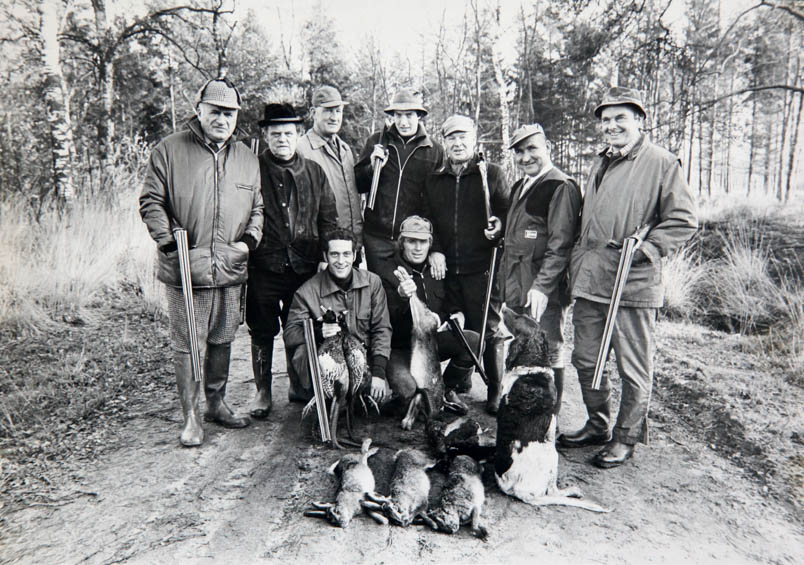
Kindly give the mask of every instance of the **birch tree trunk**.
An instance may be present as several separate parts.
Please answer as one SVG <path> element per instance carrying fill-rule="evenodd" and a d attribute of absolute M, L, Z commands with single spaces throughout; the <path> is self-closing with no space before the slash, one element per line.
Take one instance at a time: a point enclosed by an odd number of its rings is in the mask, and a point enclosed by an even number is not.
<path fill-rule="evenodd" d="M 503 61 L 501 39 L 502 35 L 500 21 L 500 4 L 498 0 L 492 31 L 492 60 L 495 79 L 497 86 L 498 100 L 500 112 L 502 146 L 503 150 L 503 159 L 502 166 L 509 178 L 513 175 L 513 164 L 511 160 L 510 151 L 507 151 L 510 141 L 509 125 L 510 123 L 510 113 L 507 98 L 507 91 L 504 74 L 502 69 Z"/>
<path fill-rule="evenodd" d="M 60 209 L 69 210 L 72 206 L 74 199 L 74 193 L 72 169 L 72 160 L 74 153 L 74 142 L 68 105 L 65 96 L 66 91 L 60 61 L 60 48 L 58 40 L 60 0 L 42 0 L 40 4 L 41 23 L 39 32 L 42 48 L 42 57 L 44 80 L 44 96 L 47 112 L 47 119 L 50 131 L 54 186 Z"/>
<path fill-rule="evenodd" d="M 110 20 L 107 8 L 107 0 L 92 0 L 95 19 L 96 31 L 98 38 L 98 55 L 100 59 L 98 66 L 102 113 L 98 123 L 98 153 L 101 166 L 101 186 L 104 186 L 108 171 L 111 165 L 112 143 L 115 128 L 113 118 L 114 90 L 114 39 L 111 35 Z"/>

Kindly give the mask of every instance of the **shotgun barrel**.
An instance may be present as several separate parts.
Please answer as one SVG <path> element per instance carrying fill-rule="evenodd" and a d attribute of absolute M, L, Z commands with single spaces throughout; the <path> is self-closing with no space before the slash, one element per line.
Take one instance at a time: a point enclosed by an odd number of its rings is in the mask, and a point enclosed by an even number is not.
<path fill-rule="evenodd" d="M 482 358 L 485 347 L 485 333 L 488 321 L 489 310 L 494 281 L 496 267 L 502 238 L 499 243 L 493 248 L 489 266 L 486 288 L 483 307 L 483 313 L 477 357 Z M 481 176 L 487 224 L 488 229 L 492 228 L 490 220 L 492 216 L 490 194 L 488 183 L 488 169 L 486 161 L 481 152 L 478 155 L 478 168 Z"/>
<path fill-rule="evenodd" d="M 184 299 L 190 349 L 191 357 L 191 365 L 194 382 L 202 382 L 202 369 L 199 344 L 193 304 L 193 294 L 189 256 L 189 246 L 187 233 L 185 229 L 176 227 L 173 231 L 177 246 L 182 292 Z"/>
<path fill-rule="evenodd" d="M 460 343 L 470 355 L 475 366 L 485 384 L 488 384 L 488 378 L 482 365 L 479 359 L 473 350 L 472 350 L 460 325 L 456 319 L 450 317 L 447 321 L 450 328 L 458 338 Z"/>
<path fill-rule="evenodd" d="M 308 366 L 313 387 L 315 400 L 316 409 L 322 441 L 326 443 L 331 443 L 332 439 L 326 405 L 326 400 L 321 381 L 320 367 L 318 359 L 317 346 L 315 341 L 314 322 L 311 318 L 304 321 L 304 337 L 306 346 Z"/>

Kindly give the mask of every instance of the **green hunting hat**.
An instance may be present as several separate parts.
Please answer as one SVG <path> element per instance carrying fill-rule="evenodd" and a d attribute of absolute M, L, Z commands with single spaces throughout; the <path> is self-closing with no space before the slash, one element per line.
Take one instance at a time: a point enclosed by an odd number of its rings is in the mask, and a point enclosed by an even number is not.
<path fill-rule="evenodd" d="M 406 218 L 401 224 L 399 238 L 405 237 L 414 239 L 427 240 L 431 239 L 433 232 L 432 225 L 430 221 L 417 215 L 413 215 Z"/>
<path fill-rule="evenodd" d="M 343 101 L 339 92 L 336 88 L 328 85 L 322 85 L 314 91 L 312 99 L 312 106 L 328 108 L 346 105 L 348 102 Z"/>
<path fill-rule="evenodd" d="M 520 126 L 514 131 L 508 149 L 512 149 L 522 141 L 534 135 L 540 134 L 546 137 L 543 129 L 541 125 L 537 123 Z"/>
<path fill-rule="evenodd" d="M 644 118 L 648 114 L 643 106 L 641 94 L 638 90 L 624 87 L 612 87 L 604 96 L 600 104 L 594 109 L 594 115 L 600 119 L 602 109 L 608 106 L 625 105 L 631 106 L 639 110 Z"/>
<path fill-rule="evenodd" d="M 395 111 L 416 111 L 425 115 L 429 112 L 423 107 L 423 95 L 418 91 L 407 87 L 396 92 L 393 97 L 389 106 L 383 111 L 388 114 L 391 114 Z"/>
<path fill-rule="evenodd" d="M 453 115 L 445 120 L 441 128 L 441 132 L 444 137 L 446 137 L 452 133 L 460 131 L 463 132 L 467 132 L 474 131 L 475 127 L 473 120 L 468 117 L 460 115 Z"/>
<path fill-rule="evenodd" d="M 226 79 L 222 78 L 218 78 L 206 82 L 201 88 L 198 93 L 197 100 L 197 104 L 202 103 L 208 103 L 217 106 L 230 109 L 240 109 L 240 97 L 239 93 L 232 83 Z"/>

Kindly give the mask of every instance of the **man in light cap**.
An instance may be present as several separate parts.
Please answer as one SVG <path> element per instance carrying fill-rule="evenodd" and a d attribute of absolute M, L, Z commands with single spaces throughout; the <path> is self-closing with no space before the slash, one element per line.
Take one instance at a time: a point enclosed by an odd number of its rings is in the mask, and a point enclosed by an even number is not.
<path fill-rule="evenodd" d="M 401 222 L 408 216 L 421 213 L 422 187 L 427 174 L 441 166 L 443 159 L 443 149 L 427 133 L 420 121 L 426 114 L 421 93 L 412 89 L 401 89 L 395 93 L 385 112 L 394 121 L 391 126 L 371 135 L 367 141 L 355 167 L 357 187 L 360 193 L 369 193 L 371 186 L 373 169 L 376 164 L 375 156 L 383 160 L 374 209 L 365 208 L 363 238 L 368 269 L 378 273 L 382 262 L 391 260 L 394 255 Z"/>
<path fill-rule="evenodd" d="M 235 416 L 224 400 L 229 368 L 231 345 L 240 322 L 240 303 L 247 272 L 247 259 L 262 237 L 263 203 L 260 187 L 260 172 L 257 159 L 247 146 L 232 140 L 241 99 L 237 90 L 227 79 L 215 79 L 207 82 L 199 91 L 196 107 L 197 116 L 190 120 L 186 129 L 164 138 L 152 152 L 140 199 L 140 214 L 157 246 L 158 279 L 167 285 L 171 345 L 174 351 L 174 366 L 184 420 L 180 441 L 185 446 L 200 446 L 204 435 L 198 411 L 201 384 L 193 381 L 187 321 L 182 291 L 174 228 L 185 228 L 188 237 L 193 291 L 193 305 L 204 376 L 204 388 L 207 404 L 205 419 L 232 428 L 245 427 L 249 420 Z"/>
<path fill-rule="evenodd" d="M 482 329 L 486 288 L 490 277 L 497 278 L 489 270 L 493 250 L 499 243 L 508 206 L 510 192 L 502 170 L 498 165 L 487 163 L 487 172 L 491 217 L 487 218 L 482 177 L 478 165 L 479 157 L 475 150 L 477 137 L 474 122 L 468 117 L 456 115 L 448 118 L 442 126 L 447 162 L 427 177 L 424 189 L 424 215 L 433 222 L 435 241 L 431 261 L 436 272 L 439 264 L 446 263 L 446 284 L 448 293 L 455 297 L 454 308 L 465 315 L 466 328 L 479 333 Z M 487 411 L 494 414 L 499 406 L 504 360 L 504 339 L 499 327 L 501 303 L 498 286 L 495 280 L 489 306 L 483 362 L 488 381 Z"/>
<path fill-rule="evenodd" d="M 588 417 L 580 431 L 559 436 L 558 441 L 564 448 L 606 444 L 593 460 L 594 465 L 604 468 L 616 467 L 631 458 L 636 442 L 647 443 L 647 418 L 653 378 L 654 330 L 658 309 L 663 303 L 661 259 L 677 249 L 695 233 L 697 226 L 694 201 L 677 157 L 652 143 L 642 130 L 646 114 L 639 91 L 628 88 L 616 87 L 609 90 L 595 110 L 607 146 L 592 166 L 586 189 L 579 237 L 572 252 L 570 264 L 571 293 L 575 301 L 573 319 L 575 328 L 573 362 L 577 370 Z M 619 261 L 622 242 L 640 227 L 655 220 L 655 224 L 637 251 L 623 292 L 611 339 L 621 380 L 622 391 L 619 413 L 612 432 L 610 421 L 610 381 L 605 372 L 599 390 L 592 390 L 593 377 Z"/>
<path fill-rule="evenodd" d="M 297 289 L 315 274 L 323 256 L 322 237 L 337 228 L 337 215 L 335 199 L 324 171 L 318 164 L 297 154 L 298 128 L 303 121 L 292 106 L 286 103 L 270 103 L 265 106 L 263 119 L 258 122 L 266 148 L 259 152 L 262 194 L 265 205 L 265 218 L 262 240 L 250 259 L 246 313 L 246 318 L 252 342 L 252 365 L 257 390 L 251 413 L 255 419 L 267 419 L 272 407 L 272 360 L 274 339 L 287 321 L 292 299 Z M 289 401 L 306 402 L 312 395 L 312 390 L 299 380 L 299 376 L 288 361 Z"/>
<path fill-rule="evenodd" d="M 567 271 L 570 254 L 576 234 L 582 198 L 580 190 L 576 182 L 552 164 L 550 153 L 551 145 L 539 123 L 520 127 L 513 134 L 509 149 L 513 150 L 516 164 L 525 175 L 513 185 L 505 230 L 505 244 L 501 267 L 502 300 L 510 308 L 521 314 L 528 313 L 539 322 L 548 340 L 550 361 L 553 369 L 557 395 L 554 413 L 558 415 L 561 405 L 564 377 L 563 344 L 563 331 L 570 300 L 567 281 Z"/>
<path fill-rule="evenodd" d="M 441 327 L 436 337 L 440 361 L 451 360 L 443 374 L 445 386 L 445 406 L 460 414 L 466 414 L 469 408 L 457 394 L 469 390 L 473 368 L 472 358 L 452 332 L 447 330 L 447 320 L 453 316 L 461 320 L 463 316 L 454 304 L 454 299 L 445 288 L 444 280 L 435 279 L 427 260 L 433 239 L 433 229 L 430 220 L 415 215 L 407 218 L 401 223 L 397 250 L 392 260 L 384 265 L 380 273 L 387 299 L 393 333 L 391 344 L 392 349 L 387 371 L 387 379 L 394 394 L 402 400 L 410 399 L 416 391 L 416 384 L 410 372 L 412 319 L 409 300 L 414 294 L 423 301 L 438 319 Z M 480 335 L 467 329 L 465 335 L 470 347 L 476 350 Z"/>
<path fill-rule="evenodd" d="M 344 107 L 348 102 L 343 101 L 338 90 L 332 86 L 324 85 L 316 89 L 312 98 L 312 109 L 313 125 L 299 141 L 297 148 L 299 155 L 318 164 L 324 170 L 336 200 L 339 227 L 350 230 L 357 240 L 355 263 L 360 264 L 360 250 L 362 246 L 363 223 L 360 200 L 356 186 L 354 168 L 355 164 L 352 149 L 337 135 L 342 126 Z"/>

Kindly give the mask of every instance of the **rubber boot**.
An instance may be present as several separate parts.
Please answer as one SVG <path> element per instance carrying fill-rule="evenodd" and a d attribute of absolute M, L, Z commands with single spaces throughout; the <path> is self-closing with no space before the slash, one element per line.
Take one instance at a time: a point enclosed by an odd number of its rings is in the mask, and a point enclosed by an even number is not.
<path fill-rule="evenodd" d="M 204 420 L 214 422 L 226 428 L 242 428 L 249 425 L 248 419 L 236 416 L 224 400 L 228 380 L 231 344 L 218 345 L 208 344 L 205 365 L 205 391 L 207 403 L 207 409 Z"/>
<path fill-rule="evenodd" d="M 495 415 L 499 409 L 502 391 L 502 379 L 504 375 L 504 341 L 499 340 L 489 342 L 483 356 L 484 369 L 488 378 L 488 394 L 486 407 L 486 411 L 490 414 Z"/>
<path fill-rule="evenodd" d="M 259 345 L 252 342 L 251 346 L 252 366 L 257 392 L 253 400 L 253 408 L 250 412 L 251 416 L 256 419 L 263 419 L 267 418 L 272 408 L 272 369 L 273 341 L 268 345 Z"/>
<path fill-rule="evenodd" d="M 186 447 L 200 446 L 203 441 L 204 433 L 199 414 L 199 408 L 198 403 L 200 395 L 201 383 L 193 381 L 191 362 L 191 357 L 189 353 L 180 353 L 176 352 L 174 358 L 174 365 L 178 390 L 184 419 L 184 427 L 180 437 L 181 444 Z"/>

